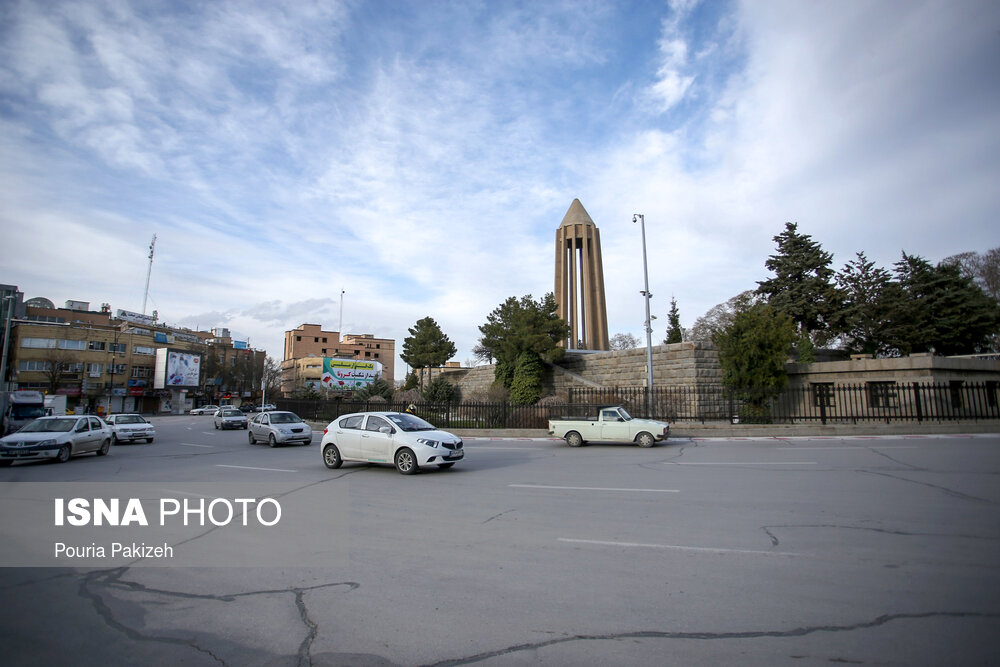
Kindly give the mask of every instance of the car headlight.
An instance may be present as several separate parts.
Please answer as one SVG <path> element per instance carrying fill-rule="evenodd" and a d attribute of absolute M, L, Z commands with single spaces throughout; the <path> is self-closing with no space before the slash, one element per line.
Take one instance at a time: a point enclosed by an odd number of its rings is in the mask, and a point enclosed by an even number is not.
<path fill-rule="evenodd" d="M 48 439 L 36 443 L 36 446 L 49 446 L 57 444 L 57 440 L 55 439 Z"/>
<path fill-rule="evenodd" d="M 419 443 L 433 448 L 437 448 L 439 444 L 438 442 L 430 439 L 419 438 L 417 441 Z"/>

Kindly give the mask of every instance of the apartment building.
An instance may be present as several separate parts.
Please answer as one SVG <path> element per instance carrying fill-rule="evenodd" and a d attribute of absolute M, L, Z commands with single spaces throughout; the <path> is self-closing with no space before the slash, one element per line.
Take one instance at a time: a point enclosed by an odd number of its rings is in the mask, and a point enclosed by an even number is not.
<path fill-rule="evenodd" d="M 199 332 L 158 323 L 155 318 L 120 310 L 114 316 L 109 305 L 104 303 L 99 311 L 90 310 L 88 302 L 69 301 L 63 308 L 56 308 L 48 300 L 35 298 L 21 304 L 11 321 L 7 355 L 7 386 L 11 389 L 28 389 L 67 396 L 67 408 L 100 414 L 109 412 L 180 412 L 201 403 L 217 401 L 221 398 L 252 400 L 258 395 L 266 354 L 233 342 L 227 329 Z M 154 387 L 158 350 L 170 350 L 197 355 L 202 368 L 195 384 L 176 388 Z"/>
<path fill-rule="evenodd" d="M 371 334 L 341 334 L 335 331 L 327 331 L 317 324 L 303 324 L 296 328 L 285 332 L 284 352 L 282 366 L 282 393 L 286 396 L 301 388 L 314 385 L 320 381 L 323 370 L 323 357 L 382 364 L 382 378 L 391 384 L 394 380 L 395 339 L 378 338 Z"/>

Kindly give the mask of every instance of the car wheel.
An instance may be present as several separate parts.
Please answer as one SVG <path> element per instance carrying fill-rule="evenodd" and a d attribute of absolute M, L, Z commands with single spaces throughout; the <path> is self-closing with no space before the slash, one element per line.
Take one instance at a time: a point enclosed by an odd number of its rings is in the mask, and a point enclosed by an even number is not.
<path fill-rule="evenodd" d="M 395 466 L 400 473 L 406 475 L 415 474 L 418 470 L 418 465 L 414 453 L 408 448 L 405 447 L 398 450 L 394 458 Z"/>
<path fill-rule="evenodd" d="M 62 446 L 59 450 L 55 459 L 56 462 L 60 463 L 64 463 L 70 459 L 72 453 L 70 444 L 67 444 Z"/>
<path fill-rule="evenodd" d="M 342 464 L 342 459 L 338 448 L 333 444 L 327 444 L 323 450 L 323 461 L 327 468 L 334 469 L 340 468 Z"/>
<path fill-rule="evenodd" d="M 155 438 L 147 438 L 146 440 L 147 444 L 153 443 L 154 439 Z"/>
<path fill-rule="evenodd" d="M 0 461 L 0 467 L 8 467 L 12 465 L 13 461 L 14 460 L 4 459 Z"/>
<path fill-rule="evenodd" d="M 277 441 L 274 434 L 272 432 L 269 436 L 268 441 L 269 446 L 273 448 L 277 447 Z"/>
<path fill-rule="evenodd" d="M 638 435 L 636 439 L 637 444 L 641 447 L 646 448 L 652 447 L 655 441 L 654 437 L 650 433 L 643 432 Z"/>
<path fill-rule="evenodd" d="M 578 432 L 572 431 L 567 433 L 565 437 L 567 444 L 571 447 L 579 447 L 583 444 L 583 440 L 581 435 Z"/>
<path fill-rule="evenodd" d="M 245 424 L 241 427 L 245 430 L 247 430 L 249 425 Z"/>
<path fill-rule="evenodd" d="M 219 430 L 219 426 L 218 423 L 214 423 L 215 430 Z"/>
<path fill-rule="evenodd" d="M 249 444 L 254 445 L 256 444 L 256 441 L 252 432 L 248 432 L 248 436 Z"/>
<path fill-rule="evenodd" d="M 97 456 L 103 456 L 107 455 L 110 449 L 111 445 L 111 439 L 105 439 L 102 444 L 100 448 L 96 453 Z"/>
<path fill-rule="evenodd" d="M 439 469 L 448 469 L 454 466 L 456 464 L 453 462 L 449 462 L 442 464 L 438 464 Z"/>

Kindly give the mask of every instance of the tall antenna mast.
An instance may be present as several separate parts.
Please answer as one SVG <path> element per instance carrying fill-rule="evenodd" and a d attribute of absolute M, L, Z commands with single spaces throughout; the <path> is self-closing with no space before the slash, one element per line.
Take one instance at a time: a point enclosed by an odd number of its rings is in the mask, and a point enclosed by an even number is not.
<path fill-rule="evenodd" d="M 149 256 L 148 254 L 149 263 L 146 280 L 145 287 L 142 310 L 142 314 L 145 315 L 146 311 L 150 278 L 154 254 L 154 249 L 156 241 L 156 234 L 154 234 L 149 247 Z"/>

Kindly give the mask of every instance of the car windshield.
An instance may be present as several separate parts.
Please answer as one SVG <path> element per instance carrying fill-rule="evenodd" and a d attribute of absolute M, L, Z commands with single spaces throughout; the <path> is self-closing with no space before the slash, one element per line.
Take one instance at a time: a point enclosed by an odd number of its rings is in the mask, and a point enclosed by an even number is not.
<path fill-rule="evenodd" d="M 298 423 L 302 421 L 298 416 L 293 413 L 287 412 L 276 412 L 270 414 L 270 423 L 275 424 Z"/>
<path fill-rule="evenodd" d="M 20 432 L 70 432 L 76 424 L 77 418 L 61 418 L 59 419 L 39 419 L 26 425 Z"/>
<path fill-rule="evenodd" d="M 624 420 L 628 421 L 632 419 L 632 418 L 626 410 L 625 408 L 619 406 L 618 411 L 624 419 Z"/>
<path fill-rule="evenodd" d="M 239 410 L 233 409 L 227 409 L 223 411 L 222 416 L 226 417 L 239 416 L 243 416 Z"/>
<path fill-rule="evenodd" d="M 146 423 L 142 417 L 138 415 L 123 415 L 115 418 L 115 424 L 137 424 Z"/>
<path fill-rule="evenodd" d="M 397 413 L 395 414 L 386 415 L 388 419 L 398 426 L 402 430 L 407 432 L 437 430 L 434 426 L 428 422 L 414 415 L 406 413 Z"/>

